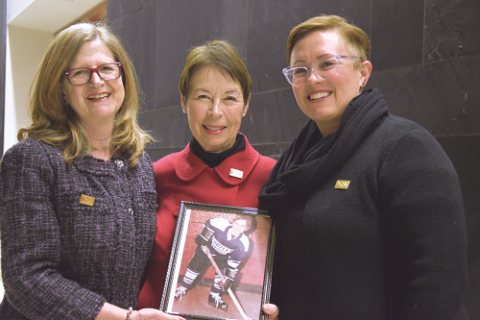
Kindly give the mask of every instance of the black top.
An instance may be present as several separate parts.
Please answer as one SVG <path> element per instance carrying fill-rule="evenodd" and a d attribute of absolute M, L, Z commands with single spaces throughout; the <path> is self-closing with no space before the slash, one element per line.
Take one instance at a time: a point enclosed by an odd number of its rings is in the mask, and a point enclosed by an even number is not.
<path fill-rule="evenodd" d="M 275 266 L 273 276 L 276 280 L 272 298 L 272 302 L 277 303 L 281 308 L 280 310 L 282 319 L 317 319 L 318 315 L 317 306 L 314 289 L 314 279 L 308 270 L 309 264 L 308 258 L 309 254 L 306 246 L 299 244 L 303 236 L 303 211 L 299 209 L 302 206 L 294 206 L 287 204 L 287 208 L 278 227 L 276 248 L 282 253 L 275 255 Z M 278 294 L 281 290 L 282 294 Z"/>
<path fill-rule="evenodd" d="M 197 156 L 203 161 L 211 168 L 218 166 L 221 162 L 230 156 L 241 150 L 245 149 L 246 145 L 244 135 L 238 133 L 234 144 L 231 148 L 220 153 L 211 153 L 204 151 L 201 146 L 193 136 L 190 144 L 190 148 L 191 152 Z"/>
<path fill-rule="evenodd" d="M 259 196 L 262 207 L 267 209 L 277 223 L 277 234 L 272 291 L 272 302 L 278 304 L 282 320 L 301 318 L 333 320 L 464 320 L 468 317 L 461 303 L 467 280 L 466 255 L 466 230 L 462 198 L 458 178 L 450 161 L 434 137 L 416 123 L 387 113 L 386 102 L 376 89 L 365 92 L 353 100 L 347 108 L 337 132 L 323 139 L 315 122 L 310 121 L 278 161 Z"/>

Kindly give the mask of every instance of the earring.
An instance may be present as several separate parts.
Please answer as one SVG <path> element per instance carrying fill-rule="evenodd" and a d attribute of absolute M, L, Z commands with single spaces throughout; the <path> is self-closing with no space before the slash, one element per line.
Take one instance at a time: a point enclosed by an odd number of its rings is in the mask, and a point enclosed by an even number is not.
<path fill-rule="evenodd" d="M 366 84 L 366 83 L 365 80 L 362 84 L 363 88 Z"/>
<path fill-rule="evenodd" d="M 247 114 L 243 114 L 243 117 L 247 116 L 245 115 Z"/>

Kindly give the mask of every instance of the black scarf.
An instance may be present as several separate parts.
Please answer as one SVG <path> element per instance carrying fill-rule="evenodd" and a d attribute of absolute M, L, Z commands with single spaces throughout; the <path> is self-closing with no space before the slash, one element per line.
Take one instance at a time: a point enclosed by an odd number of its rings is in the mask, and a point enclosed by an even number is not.
<path fill-rule="evenodd" d="M 246 149 L 246 143 L 245 138 L 242 134 L 238 133 L 237 134 L 236 140 L 234 144 L 231 148 L 220 153 L 210 153 L 203 150 L 203 149 L 196 139 L 193 136 L 190 142 L 190 148 L 191 152 L 197 156 L 203 161 L 211 168 L 218 166 L 222 161 L 241 150 Z"/>
<path fill-rule="evenodd" d="M 258 196 L 262 208 L 267 209 L 272 213 L 282 207 L 294 198 L 305 196 L 320 183 L 340 168 L 354 152 L 359 145 L 370 132 L 379 125 L 382 119 L 388 112 L 388 108 L 383 96 L 375 88 L 366 91 L 352 100 L 345 110 L 339 127 L 335 133 L 323 138 L 316 123 L 312 120 L 309 121 L 289 147 L 284 152 L 273 169 L 267 181 L 260 191 Z"/>

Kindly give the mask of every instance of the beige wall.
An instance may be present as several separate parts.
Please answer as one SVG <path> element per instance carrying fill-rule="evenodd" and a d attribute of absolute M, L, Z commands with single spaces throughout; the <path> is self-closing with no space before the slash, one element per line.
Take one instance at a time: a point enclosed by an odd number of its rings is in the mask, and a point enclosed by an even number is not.
<path fill-rule="evenodd" d="M 19 128 L 29 124 L 28 113 L 28 95 L 31 84 L 48 42 L 53 37 L 53 33 L 13 26 L 9 26 L 7 37 L 7 53 L 6 92 L 5 119 L 4 150 L 8 150 L 11 146 L 17 142 L 16 136 Z"/>
<path fill-rule="evenodd" d="M 55 32 L 82 18 L 93 19 L 102 4 L 107 5 L 104 0 L 61 1 L 57 0 L 7 0 L 7 21 L 8 25 L 7 38 L 5 88 L 5 109 L 4 144 L 4 152 L 17 142 L 16 136 L 19 128 L 28 124 L 27 96 L 35 73 L 48 42 L 53 36 Z"/>

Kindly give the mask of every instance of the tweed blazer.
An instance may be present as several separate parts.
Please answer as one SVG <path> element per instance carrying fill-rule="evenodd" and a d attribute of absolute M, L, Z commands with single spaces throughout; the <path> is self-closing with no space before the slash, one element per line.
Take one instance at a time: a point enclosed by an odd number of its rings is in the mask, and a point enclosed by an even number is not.
<path fill-rule="evenodd" d="M 106 301 L 123 308 L 135 307 L 142 275 L 152 249 L 156 227 L 156 194 L 153 168 L 148 155 L 144 153 L 135 167 L 130 169 L 126 158 L 118 157 L 106 162 L 89 156 L 79 158 L 69 165 L 64 161 L 60 149 L 34 139 L 26 139 L 7 151 L 1 163 L 0 180 L 0 220 L 2 252 L 2 268 L 5 296 L 0 308 L 0 319 L 94 319 Z"/>

